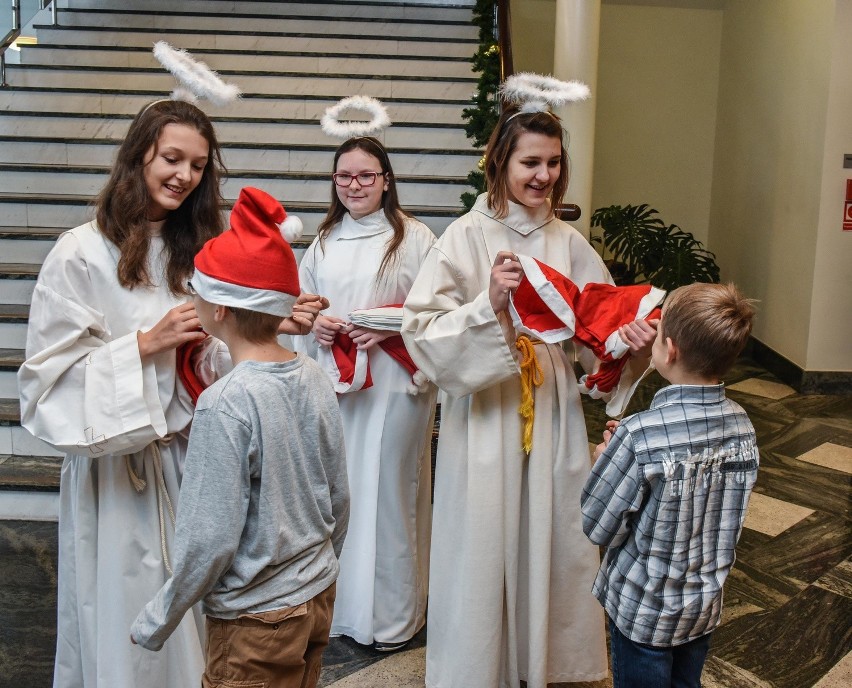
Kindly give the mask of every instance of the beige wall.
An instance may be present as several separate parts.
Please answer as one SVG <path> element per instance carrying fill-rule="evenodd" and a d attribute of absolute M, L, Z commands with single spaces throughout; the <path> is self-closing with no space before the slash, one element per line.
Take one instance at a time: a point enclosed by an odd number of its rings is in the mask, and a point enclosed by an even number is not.
<path fill-rule="evenodd" d="M 511 3 L 512 39 L 514 68 L 516 72 L 529 71 L 544 74 L 552 74 L 555 39 L 556 0 L 519 0 Z"/>
<path fill-rule="evenodd" d="M 736 281 L 748 295 L 761 300 L 754 333 L 757 339 L 805 370 L 852 371 L 852 233 L 840 231 L 845 184 L 852 171 L 842 169 L 842 156 L 852 149 L 852 0 L 665 0 L 604 0 L 601 11 L 594 166 L 593 208 L 614 203 L 651 203 L 665 220 L 692 232 L 716 253 L 723 279 Z M 551 71 L 554 41 L 547 27 L 553 26 L 556 0 L 523 0 L 512 4 L 516 70 Z"/>
<path fill-rule="evenodd" d="M 658 210 L 664 222 L 677 224 L 706 244 L 708 234 L 722 21 L 722 11 L 606 4 L 602 5 L 598 76 L 594 179 L 592 202 L 594 208 L 614 204 L 634 204 L 647 203 Z"/>
<path fill-rule="evenodd" d="M 834 0 L 731 0 L 724 11 L 719 98 L 709 245 L 717 254 L 723 279 L 736 281 L 748 295 L 761 300 L 754 331 L 755 337 L 800 367 L 807 369 L 813 281 L 821 194 Z"/>
<path fill-rule="evenodd" d="M 837 1 L 830 42 L 832 49 L 819 212 L 816 231 L 816 252 L 814 265 L 810 324 L 808 331 L 807 370 L 852 371 L 852 256 L 852 232 L 842 232 L 841 219 L 847 179 L 852 179 L 852 169 L 843 169 L 842 164 L 843 153 L 852 153 L 852 23 L 852 0 Z"/>

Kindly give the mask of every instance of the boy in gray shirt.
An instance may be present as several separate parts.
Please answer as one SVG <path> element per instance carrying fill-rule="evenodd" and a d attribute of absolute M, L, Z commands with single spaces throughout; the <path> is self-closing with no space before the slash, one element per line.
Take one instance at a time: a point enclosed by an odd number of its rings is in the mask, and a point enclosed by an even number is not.
<path fill-rule="evenodd" d="M 207 657 L 202 686 L 226 682 L 300 688 L 315 686 L 320 675 L 322 651 L 328 642 L 340 553 L 348 522 L 349 500 L 342 430 L 337 401 L 327 376 L 313 360 L 280 347 L 276 337 L 281 320 L 290 314 L 299 290 L 296 262 L 291 248 L 278 229 L 287 216 L 280 204 L 263 191 L 245 187 L 232 211 L 231 230 L 207 242 L 195 260 L 196 271 L 189 285 L 201 326 L 228 345 L 235 368 L 199 395 L 184 470 L 173 552 L 174 574 L 140 613 L 131 628 L 131 640 L 150 650 L 159 650 L 187 611 L 200 599 L 207 618 Z"/>

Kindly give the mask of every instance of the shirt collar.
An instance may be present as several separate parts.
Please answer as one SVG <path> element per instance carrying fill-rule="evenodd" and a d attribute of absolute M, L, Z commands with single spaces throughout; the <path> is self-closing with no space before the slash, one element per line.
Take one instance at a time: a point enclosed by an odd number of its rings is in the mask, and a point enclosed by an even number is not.
<path fill-rule="evenodd" d="M 719 403 L 725 399 L 724 383 L 715 385 L 670 385 L 659 390 L 653 398 L 650 408 L 655 409 L 665 406 L 676 404 L 710 404 Z"/>
<path fill-rule="evenodd" d="M 390 229 L 390 225 L 385 216 L 383 209 L 379 208 L 376 212 L 358 219 L 352 218 L 350 214 L 346 213 L 342 218 L 339 230 L 337 233 L 337 238 L 342 239 L 356 239 L 379 234 Z"/>
<path fill-rule="evenodd" d="M 506 217 L 498 219 L 494 217 L 495 211 L 490 208 L 487 203 L 487 193 L 483 193 L 478 197 L 473 209 L 502 224 L 516 232 L 525 236 L 554 220 L 549 201 L 536 208 L 530 208 L 508 200 L 508 213 Z"/>

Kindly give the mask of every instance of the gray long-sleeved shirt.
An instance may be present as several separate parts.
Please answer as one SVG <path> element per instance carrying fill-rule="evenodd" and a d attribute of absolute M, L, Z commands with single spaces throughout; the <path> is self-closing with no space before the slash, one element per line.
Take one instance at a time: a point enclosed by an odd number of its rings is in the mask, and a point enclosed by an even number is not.
<path fill-rule="evenodd" d="M 287 363 L 242 362 L 199 397 L 192 427 L 181 489 L 173 554 L 174 574 L 139 614 L 130 631 L 135 641 L 147 649 L 159 650 L 190 607 L 202 597 L 204 614 L 229 619 L 245 614 L 296 606 L 322 592 L 337 579 L 339 555 L 348 524 L 349 498 L 342 428 L 336 397 L 326 374 L 310 359 L 302 355 Z"/>

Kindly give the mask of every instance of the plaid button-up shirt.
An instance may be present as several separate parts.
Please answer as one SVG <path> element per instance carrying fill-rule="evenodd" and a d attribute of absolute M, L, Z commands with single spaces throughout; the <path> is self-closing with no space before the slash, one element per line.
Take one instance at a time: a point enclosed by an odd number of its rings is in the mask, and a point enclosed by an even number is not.
<path fill-rule="evenodd" d="M 742 407 L 725 397 L 723 385 L 707 386 L 672 385 L 657 392 L 649 410 L 624 418 L 593 468 L 582 495 L 583 529 L 593 542 L 608 547 L 592 590 L 622 634 L 639 643 L 658 646 L 676 646 L 711 632 L 719 623 L 722 605 L 722 587 L 735 558 L 735 546 L 740 534 L 759 462 L 754 429 Z"/>

